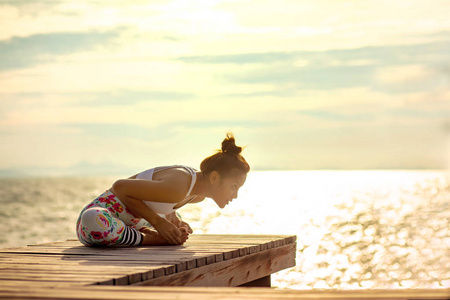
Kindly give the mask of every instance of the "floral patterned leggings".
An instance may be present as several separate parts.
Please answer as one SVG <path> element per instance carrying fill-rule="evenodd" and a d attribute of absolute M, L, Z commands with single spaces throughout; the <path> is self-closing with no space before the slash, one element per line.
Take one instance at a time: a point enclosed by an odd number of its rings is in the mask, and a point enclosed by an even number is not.
<path fill-rule="evenodd" d="M 77 222 L 77 236 L 80 242 L 86 246 L 106 246 L 123 245 L 134 246 L 139 245 L 142 241 L 142 234 L 137 230 L 144 226 L 152 227 L 146 220 L 142 219 L 136 218 L 116 196 L 108 190 L 93 201 L 82 210 Z"/>

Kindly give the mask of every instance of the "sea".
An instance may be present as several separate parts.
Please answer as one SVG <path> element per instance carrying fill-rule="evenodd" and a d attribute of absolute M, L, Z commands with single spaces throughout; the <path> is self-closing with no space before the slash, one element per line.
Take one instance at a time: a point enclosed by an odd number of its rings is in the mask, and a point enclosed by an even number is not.
<path fill-rule="evenodd" d="M 381 171 L 261 171 L 249 173 L 246 183 L 240 190 L 239 197 L 223 209 L 219 209 L 212 200 L 208 199 L 198 204 L 187 205 L 178 211 L 197 233 L 224 234 L 264 234 L 297 235 L 296 266 L 272 275 L 272 286 L 281 289 L 393 289 L 412 288 L 435 289 L 450 288 L 450 171 Z M 110 187 L 120 176 L 66 177 L 0 178 L 0 229 L 0 248 L 13 247 L 75 238 L 75 223 L 81 209 L 89 202 Z"/>

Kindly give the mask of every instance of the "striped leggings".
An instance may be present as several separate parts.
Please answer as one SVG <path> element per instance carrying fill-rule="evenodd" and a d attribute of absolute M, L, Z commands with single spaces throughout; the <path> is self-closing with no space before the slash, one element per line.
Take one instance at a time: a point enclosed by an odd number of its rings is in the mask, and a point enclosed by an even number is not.
<path fill-rule="evenodd" d="M 142 234 L 137 230 L 144 226 L 152 227 L 146 220 L 136 218 L 114 194 L 109 191 L 106 191 L 88 205 L 82 210 L 78 219 L 76 228 L 79 241 L 86 246 L 108 246 L 121 245 L 136 246 L 141 244 L 142 240 Z"/>

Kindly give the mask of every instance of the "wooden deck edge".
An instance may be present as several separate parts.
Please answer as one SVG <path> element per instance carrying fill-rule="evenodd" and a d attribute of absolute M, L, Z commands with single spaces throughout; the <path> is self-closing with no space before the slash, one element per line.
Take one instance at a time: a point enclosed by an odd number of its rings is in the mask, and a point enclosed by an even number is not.
<path fill-rule="evenodd" d="M 281 270 L 295 266 L 296 243 L 291 243 L 280 247 L 274 248 L 248 255 L 227 260 L 213 264 L 204 266 L 167 276 L 150 279 L 133 285 L 146 286 L 210 286 L 235 287 L 270 275 Z"/>

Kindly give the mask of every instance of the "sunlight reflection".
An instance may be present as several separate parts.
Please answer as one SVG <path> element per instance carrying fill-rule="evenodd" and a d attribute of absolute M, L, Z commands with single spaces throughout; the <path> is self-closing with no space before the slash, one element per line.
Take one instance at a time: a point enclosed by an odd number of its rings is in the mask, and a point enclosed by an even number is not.
<path fill-rule="evenodd" d="M 446 254 L 450 245 L 448 218 L 449 212 L 448 197 L 450 193 L 448 178 L 429 172 L 347 171 L 343 172 L 326 171 L 264 172 L 251 173 L 237 200 L 219 213 L 212 202 L 206 203 L 193 214 L 201 213 L 194 229 L 206 233 L 265 234 L 297 234 L 297 265 L 292 269 L 280 272 L 273 276 L 274 285 L 283 288 L 305 289 L 312 288 L 401 288 L 420 287 L 435 288 L 448 286 L 450 279 L 450 260 Z"/>

